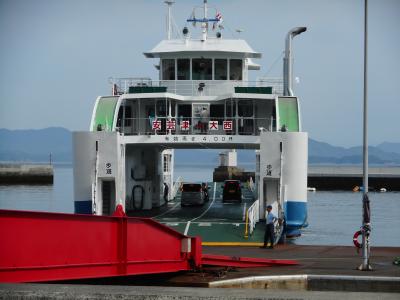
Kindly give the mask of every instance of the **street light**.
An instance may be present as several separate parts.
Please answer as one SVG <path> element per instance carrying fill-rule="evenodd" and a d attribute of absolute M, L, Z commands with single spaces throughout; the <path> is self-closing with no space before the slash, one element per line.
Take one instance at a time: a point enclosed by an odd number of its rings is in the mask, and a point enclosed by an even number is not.
<path fill-rule="evenodd" d="M 291 47 L 292 39 L 296 36 L 306 31 L 308 29 L 305 27 L 295 27 L 288 32 L 286 38 L 285 48 L 284 65 L 283 75 L 284 85 L 284 96 L 293 96 L 292 85 L 292 58 L 291 51 L 292 53 Z"/>
<path fill-rule="evenodd" d="M 362 263 L 359 267 L 359 270 L 366 271 L 370 271 L 372 269 L 369 263 L 370 253 L 370 249 L 369 238 L 371 229 L 370 222 L 370 208 L 368 194 L 368 147 L 367 114 L 368 110 L 367 101 L 367 32 L 367 0 L 365 0 L 364 5 L 364 73 L 364 100 L 363 123 L 363 187 L 364 187 L 363 191 L 362 210 L 363 208 L 362 219 L 362 252 L 363 258 Z"/>

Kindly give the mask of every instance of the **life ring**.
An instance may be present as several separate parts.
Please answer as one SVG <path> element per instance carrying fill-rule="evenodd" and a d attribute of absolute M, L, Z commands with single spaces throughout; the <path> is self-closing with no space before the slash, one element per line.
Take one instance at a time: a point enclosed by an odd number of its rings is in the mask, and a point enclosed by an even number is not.
<path fill-rule="evenodd" d="M 362 243 L 361 245 L 358 241 L 358 236 L 361 235 L 362 235 L 362 231 L 360 230 L 356 232 L 355 233 L 353 237 L 353 242 L 356 248 L 362 248 Z"/>

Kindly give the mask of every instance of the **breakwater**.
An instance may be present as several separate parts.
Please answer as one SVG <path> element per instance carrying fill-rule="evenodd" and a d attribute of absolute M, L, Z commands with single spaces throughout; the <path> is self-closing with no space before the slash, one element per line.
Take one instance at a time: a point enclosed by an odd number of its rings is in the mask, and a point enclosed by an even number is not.
<path fill-rule="evenodd" d="M 314 187 L 318 190 L 352 190 L 356 187 L 363 187 L 363 171 L 362 166 L 309 166 L 308 173 L 308 187 Z M 396 167 L 369 167 L 369 189 L 372 191 L 378 191 L 385 188 L 388 191 L 400 191 L 400 167 Z"/>
<path fill-rule="evenodd" d="M 4 164 L 0 164 L 0 184 L 53 184 L 53 180 L 54 174 L 53 169 L 53 165 L 45 164 L 6 164 L 2 163 Z"/>

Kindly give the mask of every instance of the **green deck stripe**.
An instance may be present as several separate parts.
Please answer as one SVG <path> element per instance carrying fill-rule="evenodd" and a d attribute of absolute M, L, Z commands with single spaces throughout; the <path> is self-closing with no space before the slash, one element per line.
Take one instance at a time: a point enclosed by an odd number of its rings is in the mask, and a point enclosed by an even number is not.
<path fill-rule="evenodd" d="M 294 132 L 298 132 L 299 130 L 299 122 L 298 113 L 297 98 L 291 98 L 279 97 L 278 101 L 279 113 L 279 128 L 280 128 L 284 125 L 286 126 L 287 130 L 287 131 Z"/>
<path fill-rule="evenodd" d="M 101 125 L 102 131 L 111 131 L 113 127 L 113 123 L 114 115 L 118 99 L 118 97 L 109 97 L 105 98 L 100 98 L 96 108 L 94 124 L 93 123 L 92 131 L 97 131 L 99 126 L 100 125 Z"/>

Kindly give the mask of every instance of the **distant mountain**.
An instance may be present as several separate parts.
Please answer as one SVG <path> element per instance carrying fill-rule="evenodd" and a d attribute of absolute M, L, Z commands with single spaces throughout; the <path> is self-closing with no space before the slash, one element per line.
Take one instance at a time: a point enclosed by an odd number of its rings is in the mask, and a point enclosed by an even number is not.
<path fill-rule="evenodd" d="M 323 163 L 346 164 L 361 164 L 363 161 L 363 148 L 359 146 L 348 148 L 333 146 L 327 143 L 321 142 L 311 139 L 309 139 L 309 163 Z M 381 145 L 390 144 L 392 149 L 396 149 L 395 145 L 400 145 L 400 144 L 390 143 L 384 143 L 377 146 L 368 146 L 369 162 L 371 164 L 400 164 L 400 147 L 399 148 L 399 152 L 386 152 Z"/>
<path fill-rule="evenodd" d="M 72 141 L 71 132 L 66 129 L 58 127 L 52 127 L 38 130 L 16 130 L 0 129 L 0 161 L 15 161 L 38 162 L 48 162 L 50 154 L 51 153 L 53 161 L 62 162 L 71 162 L 72 158 Z"/>
<path fill-rule="evenodd" d="M 400 143 L 396 143 L 386 142 L 380 144 L 376 147 L 383 151 L 388 152 L 390 152 L 400 154 Z"/>
<path fill-rule="evenodd" d="M 0 129 L 0 161 L 17 161 L 40 162 L 48 162 L 50 153 L 54 162 L 72 162 L 72 135 L 70 131 L 64 128 L 56 127 L 50 128 L 35 130 L 16 130 Z M 309 139 L 309 163 L 314 164 L 361 164 L 363 159 L 362 156 L 362 146 L 348 148 L 333 146 L 327 143 Z M 188 150 L 176 149 L 175 164 L 207 164 L 216 166 L 219 162 L 218 154 L 223 150 L 217 149 L 192 149 Z M 391 164 L 400 165 L 400 143 L 391 143 L 385 142 L 375 147 L 369 146 L 369 164 Z M 242 150 L 238 150 L 238 164 L 255 163 L 255 155 L 254 151 Z"/>

